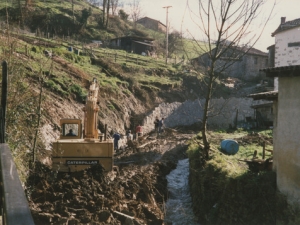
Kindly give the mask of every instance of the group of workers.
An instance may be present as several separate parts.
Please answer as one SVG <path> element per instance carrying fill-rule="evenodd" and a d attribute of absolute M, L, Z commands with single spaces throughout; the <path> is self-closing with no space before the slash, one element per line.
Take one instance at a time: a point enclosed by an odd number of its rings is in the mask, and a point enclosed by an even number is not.
<path fill-rule="evenodd" d="M 164 129 L 164 119 L 163 117 L 160 121 L 158 118 L 159 117 L 156 117 L 154 123 L 155 130 L 158 136 L 159 135 L 162 133 L 163 133 Z"/>
<path fill-rule="evenodd" d="M 140 124 L 136 127 L 135 131 L 135 135 L 133 134 L 132 134 L 131 130 L 128 130 L 127 134 L 126 135 L 127 139 L 127 143 L 129 141 L 134 141 L 132 140 L 139 138 L 137 137 L 143 136 L 143 129 L 141 125 Z M 116 132 L 115 132 L 113 136 L 114 142 L 114 149 L 117 150 L 119 149 L 119 141 L 121 137 L 121 136 L 118 131 Z"/>
<path fill-rule="evenodd" d="M 130 141 L 134 141 L 132 140 L 139 139 L 137 138 L 143 136 L 143 128 L 139 123 L 135 130 L 135 134 L 132 134 L 131 130 L 128 130 L 127 135 L 126 133 L 127 141 L 127 142 Z M 157 135 L 158 137 L 162 132 L 163 134 L 164 128 L 164 118 L 160 119 L 157 118 L 159 117 L 156 117 L 154 123 L 154 128 Z M 121 138 L 121 134 L 120 136 L 119 132 L 115 132 L 113 136 L 114 142 L 114 149 L 117 150 L 119 149 L 119 141 Z"/>

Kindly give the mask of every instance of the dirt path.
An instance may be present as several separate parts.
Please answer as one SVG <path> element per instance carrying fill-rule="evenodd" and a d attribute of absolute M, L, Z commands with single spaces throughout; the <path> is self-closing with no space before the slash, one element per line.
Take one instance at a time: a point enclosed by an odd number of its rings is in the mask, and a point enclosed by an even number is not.
<path fill-rule="evenodd" d="M 186 158 L 187 140 L 193 136 L 195 132 L 181 133 L 168 128 L 163 135 L 156 139 L 155 134 L 151 134 L 145 139 L 141 141 L 140 145 L 146 144 L 146 146 L 137 152 L 132 149 L 128 149 L 115 155 L 115 168 L 112 172 L 104 173 L 101 167 L 97 166 L 84 171 L 73 173 L 57 173 L 53 172 L 47 167 L 37 163 L 35 173 L 28 180 L 27 187 L 27 191 L 30 197 L 30 205 L 34 219 L 36 224 L 130 224 L 163 224 L 164 216 L 165 215 L 164 206 L 168 196 L 166 176 L 171 170 L 176 168 L 177 161 L 181 159 Z"/>

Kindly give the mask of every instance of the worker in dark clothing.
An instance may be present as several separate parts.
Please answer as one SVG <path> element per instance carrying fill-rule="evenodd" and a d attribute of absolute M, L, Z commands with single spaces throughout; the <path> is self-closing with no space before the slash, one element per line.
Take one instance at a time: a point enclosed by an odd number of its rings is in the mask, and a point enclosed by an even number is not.
<path fill-rule="evenodd" d="M 160 122 L 158 118 L 159 117 L 156 117 L 154 123 L 155 132 L 157 133 L 158 136 L 159 128 L 159 122 Z"/>
<path fill-rule="evenodd" d="M 66 134 L 66 136 L 76 136 L 76 134 L 74 133 L 72 129 L 69 130 L 69 133 Z"/>
<path fill-rule="evenodd" d="M 163 133 L 164 127 L 164 118 L 162 118 L 159 122 L 158 130 L 159 134 Z"/>
<path fill-rule="evenodd" d="M 113 136 L 114 142 L 114 150 L 118 150 L 119 148 L 118 141 L 119 143 L 120 138 L 120 134 L 117 132 L 115 132 Z"/>

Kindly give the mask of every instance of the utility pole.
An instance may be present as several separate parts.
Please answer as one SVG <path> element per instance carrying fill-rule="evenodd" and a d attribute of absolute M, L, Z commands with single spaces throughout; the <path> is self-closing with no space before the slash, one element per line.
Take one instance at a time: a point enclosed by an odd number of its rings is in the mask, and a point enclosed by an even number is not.
<path fill-rule="evenodd" d="M 162 8 L 166 8 L 166 63 L 167 65 L 168 51 L 168 9 L 173 6 L 166 6 Z"/>

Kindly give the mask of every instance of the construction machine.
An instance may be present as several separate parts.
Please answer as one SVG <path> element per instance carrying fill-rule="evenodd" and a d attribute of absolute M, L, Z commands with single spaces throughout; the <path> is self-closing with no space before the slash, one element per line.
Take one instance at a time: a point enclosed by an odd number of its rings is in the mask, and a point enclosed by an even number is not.
<path fill-rule="evenodd" d="M 60 120 L 61 133 L 60 138 L 53 143 L 52 158 L 52 168 L 54 171 L 65 172 L 71 172 L 83 170 L 93 165 L 101 164 L 106 171 L 111 171 L 113 166 L 113 158 L 114 148 L 112 139 L 106 139 L 106 127 L 103 135 L 97 128 L 97 123 L 99 107 L 97 103 L 99 87 L 96 79 L 94 78 L 90 85 L 88 94 L 85 105 L 83 109 L 84 113 L 84 120 L 82 124 L 81 119 L 71 119 L 65 118 Z"/>

